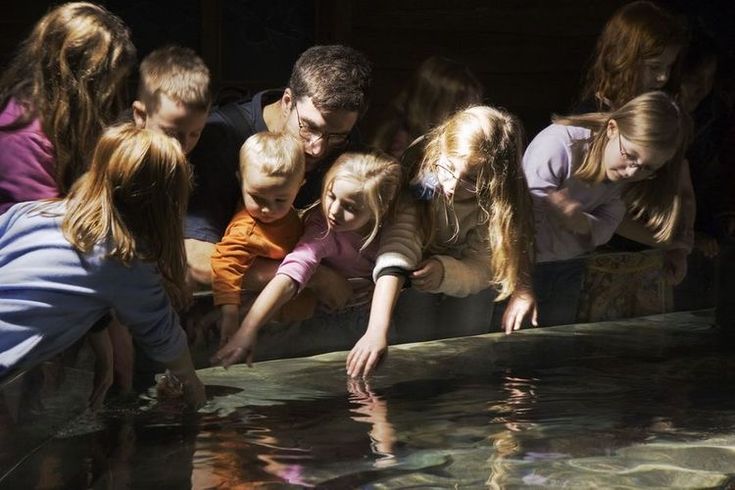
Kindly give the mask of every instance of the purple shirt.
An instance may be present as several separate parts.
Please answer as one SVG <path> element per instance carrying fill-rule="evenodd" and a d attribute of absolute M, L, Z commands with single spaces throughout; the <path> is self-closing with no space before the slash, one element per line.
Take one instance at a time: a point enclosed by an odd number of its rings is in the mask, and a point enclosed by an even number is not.
<path fill-rule="evenodd" d="M 367 278 L 371 277 L 378 249 L 378 241 L 377 237 L 365 250 L 360 251 L 364 238 L 356 232 L 328 232 L 327 223 L 320 208 L 315 208 L 306 216 L 304 234 L 292 252 L 285 257 L 277 272 L 288 276 L 298 283 L 300 290 L 306 285 L 321 262 L 348 278 Z"/>
<path fill-rule="evenodd" d="M 27 126 L 11 130 L 1 128 L 12 123 L 22 114 L 22 107 L 11 99 L 0 115 L 0 215 L 16 203 L 58 197 L 59 193 L 54 177 L 55 161 L 53 145 L 44 133 L 39 120 L 34 118 Z"/>
<path fill-rule="evenodd" d="M 529 145 L 523 157 L 523 168 L 532 197 L 536 231 L 537 262 L 543 262 L 573 258 L 608 242 L 625 215 L 625 206 L 621 198 L 622 184 L 611 182 L 589 183 L 578 180 L 573 174 L 583 161 L 589 146 L 590 130 L 579 127 L 553 124 L 539 133 Z M 564 227 L 553 217 L 546 198 L 549 193 L 566 188 L 571 198 L 579 202 L 589 222 L 591 231 L 589 236 L 579 235 Z"/>

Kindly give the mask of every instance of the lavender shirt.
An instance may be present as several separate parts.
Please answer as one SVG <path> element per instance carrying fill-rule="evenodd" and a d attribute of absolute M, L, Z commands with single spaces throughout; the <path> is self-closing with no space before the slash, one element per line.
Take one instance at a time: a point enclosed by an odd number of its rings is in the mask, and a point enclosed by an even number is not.
<path fill-rule="evenodd" d="M 327 232 L 327 224 L 322 212 L 319 208 L 315 208 L 307 216 L 304 225 L 304 234 L 292 252 L 285 257 L 276 273 L 286 275 L 299 284 L 299 290 L 303 289 L 321 262 L 348 278 L 369 278 L 372 274 L 378 248 L 378 241 L 377 237 L 366 249 L 360 251 L 364 237 L 355 232 Z"/>
<path fill-rule="evenodd" d="M 621 197 L 622 184 L 605 181 L 597 184 L 582 182 L 572 175 L 582 162 L 588 148 L 591 131 L 580 127 L 553 124 L 539 133 L 528 146 L 523 158 L 523 168 L 532 197 L 534 210 L 537 254 L 536 262 L 543 262 L 573 258 L 591 250 L 600 245 L 607 243 L 624 217 L 625 207 Z M 582 236 L 563 227 L 552 215 L 546 197 L 549 193 L 566 188 L 571 197 L 580 203 L 590 224 L 591 232 L 589 236 Z"/>
<path fill-rule="evenodd" d="M 44 133 L 39 120 L 35 119 L 23 127 L 11 130 L 1 128 L 12 123 L 22 114 L 23 110 L 14 100 L 10 100 L 0 115 L 0 215 L 15 203 L 57 197 L 59 193 L 54 177 L 55 159 L 53 145 Z"/>

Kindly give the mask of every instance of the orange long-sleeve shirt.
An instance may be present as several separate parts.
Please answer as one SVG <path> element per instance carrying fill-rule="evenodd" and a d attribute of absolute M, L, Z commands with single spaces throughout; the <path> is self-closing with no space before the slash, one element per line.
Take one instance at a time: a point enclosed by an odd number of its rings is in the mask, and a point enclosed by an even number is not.
<path fill-rule="evenodd" d="M 297 212 L 293 208 L 284 218 L 272 223 L 257 222 L 243 207 L 233 218 L 227 228 L 224 237 L 216 246 L 211 261 L 213 276 L 214 305 L 233 304 L 241 304 L 242 281 L 249 268 L 257 257 L 279 260 L 283 259 L 295 246 L 303 232 L 303 226 Z"/>

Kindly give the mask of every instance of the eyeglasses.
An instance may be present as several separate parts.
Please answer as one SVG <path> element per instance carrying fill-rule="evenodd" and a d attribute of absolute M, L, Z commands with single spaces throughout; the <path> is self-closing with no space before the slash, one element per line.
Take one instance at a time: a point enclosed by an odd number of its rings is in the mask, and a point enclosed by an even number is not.
<path fill-rule="evenodd" d="M 642 164 L 623 148 L 622 143 L 622 136 L 619 130 L 618 132 L 619 140 L 619 150 L 620 154 L 626 162 L 628 167 L 637 170 L 637 176 L 647 178 L 651 178 L 655 177 L 657 169 L 654 169 L 649 166 Z"/>
<path fill-rule="evenodd" d="M 457 181 L 458 185 L 459 185 L 465 190 L 471 193 L 477 193 L 477 182 L 473 180 L 468 179 L 464 177 L 459 177 L 455 172 L 455 170 L 453 170 L 448 167 L 437 162 L 435 165 L 438 168 L 444 171 Z M 450 160 L 446 159 L 447 161 L 452 162 Z"/>
<path fill-rule="evenodd" d="M 315 129 L 302 122 L 297 105 L 294 101 L 293 105 L 296 113 L 299 130 L 299 136 L 307 143 L 314 143 L 324 138 L 328 146 L 341 146 L 347 144 L 349 140 L 349 133 L 331 133 Z"/>

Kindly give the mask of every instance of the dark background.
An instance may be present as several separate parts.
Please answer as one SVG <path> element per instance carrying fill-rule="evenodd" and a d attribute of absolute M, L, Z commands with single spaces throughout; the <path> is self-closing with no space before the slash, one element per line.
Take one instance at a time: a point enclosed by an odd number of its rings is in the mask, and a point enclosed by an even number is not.
<path fill-rule="evenodd" d="M 596 39 L 605 21 L 625 0 L 204 0 L 110 0 L 100 2 L 123 19 L 131 29 L 140 58 L 162 44 L 175 43 L 191 47 L 199 52 L 212 70 L 216 92 L 224 96 L 286 85 L 292 63 L 311 44 L 345 43 L 363 51 L 374 63 L 375 73 L 371 107 L 362 123 L 363 129 L 369 134 L 387 104 L 422 60 L 435 53 L 457 59 L 469 65 L 485 85 L 488 103 L 504 107 L 521 116 L 531 137 L 547 124 L 551 113 L 564 113 L 574 101 Z M 18 44 L 28 33 L 32 25 L 56 2 L 0 0 L 0 67 L 5 65 Z M 732 53 L 735 12 L 735 1 L 701 1 L 672 0 L 661 3 L 687 16 L 690 22 L 703 24 L 716 35 L 723 50 Z"/>

